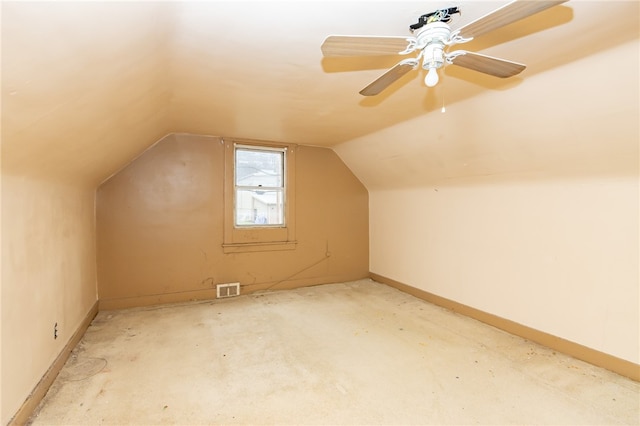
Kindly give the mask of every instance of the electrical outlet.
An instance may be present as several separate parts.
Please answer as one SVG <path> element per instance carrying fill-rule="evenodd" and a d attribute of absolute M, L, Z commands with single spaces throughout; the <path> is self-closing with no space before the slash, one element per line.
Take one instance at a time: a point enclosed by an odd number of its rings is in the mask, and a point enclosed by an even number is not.
<path fill-rule="evenodd" d="M 54 339 L 57 339 L 58 335 L 58 325 L 57 321 L 54 325 Z"/>

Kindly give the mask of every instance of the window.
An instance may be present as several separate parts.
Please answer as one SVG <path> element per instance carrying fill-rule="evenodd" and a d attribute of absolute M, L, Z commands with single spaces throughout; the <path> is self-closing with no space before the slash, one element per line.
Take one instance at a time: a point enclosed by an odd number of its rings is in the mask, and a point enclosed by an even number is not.
<path fill-rule="evenodd" d="M 234 199 L 235 211 L 235 227 L 251 226 L 256 227 L 285 226 L 285 169 L 286 149 L 278 148 L 267 148 L 236 145 L 235 150 L 235 195 Z"/>
<path fill-rule="evenodd" d="M 224 207 L 224 239 L 223 248 L 225 253 L 295 249 L 295 145 L 236 139 L 224 139 L 225 158 Z"/>

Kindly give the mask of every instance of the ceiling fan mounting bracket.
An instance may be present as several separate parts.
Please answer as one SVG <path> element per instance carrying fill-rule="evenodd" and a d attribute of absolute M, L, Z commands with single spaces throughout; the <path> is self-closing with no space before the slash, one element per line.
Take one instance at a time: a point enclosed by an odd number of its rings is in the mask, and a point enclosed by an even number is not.
<path fill-rule="evenodd" d="M 425 26 L 434 22 L 442 22 L 447 23 L 451 21 L 453 14 L 461 14 L 460 10 L 456 7 L 449 8 L 439 9 L 431 13 L 420 16 L 417 23 L 409 26 L 410 30 L 413 32 Z"/>

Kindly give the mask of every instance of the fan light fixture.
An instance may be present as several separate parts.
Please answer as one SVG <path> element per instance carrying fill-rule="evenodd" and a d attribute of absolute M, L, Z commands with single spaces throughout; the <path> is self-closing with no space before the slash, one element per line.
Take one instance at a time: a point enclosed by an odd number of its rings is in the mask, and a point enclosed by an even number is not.
<path fill-rule="evenodd" d="M 417 31 L 416 38 L 418 46 L 424 46 L 421 51 L 417 59 L 423 61 L 422 68 L 428 71 L 424 80 L 427 87 L 433 87 L 438 83 L 439 79 L 437 70 L 443 66 L 445 61 L 445 46 L 450 37 L 450 29 L 445 23 L 435 22 L 427 26 L 421 28 Z"/>
<path fill-rule="evenodd" d="M 565 2 L 569 0 L 512 0 L 512 1 L 453 31 L 448 25 L 453 15 L 461 13 L 458 7 L 442 9 L 420 16 L 418 23 L 408 26 L 414 35 L 410 37 L 396 36 L 342 36 L 338 35 L 328 36 L 323 43 L 321 48 L 325 57 L 340 56 L 385 55 L 407 55 L 418 51 L 418 56 L 403 59 L 359 92 L 365 96 L 375 96 L 408 73 L 419 68 L 422 61 L 422 67 L 427 73 L 424 81 L 427 87 L 434 87 L 439 81 L 438 70 L 447 64 L 452 64 L 497 77 L 504 78 L 515 76 L 524 70 L 526 65 L 519 63 L 464 50 L 449 51 L 451 46 L 467 42 L 481 35 Z"/>

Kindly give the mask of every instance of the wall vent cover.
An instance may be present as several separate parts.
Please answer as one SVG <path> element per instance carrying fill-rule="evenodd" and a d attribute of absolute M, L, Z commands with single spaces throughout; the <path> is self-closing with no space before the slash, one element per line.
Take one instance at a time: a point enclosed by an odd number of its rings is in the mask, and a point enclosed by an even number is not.
<path fill-rule="evenodd" d="M 240 282 L 232 283 L 219 284 L 216 286 L 217 294 L 217 298 L 221 298 L 232 297 L 240 295 Z"/>

